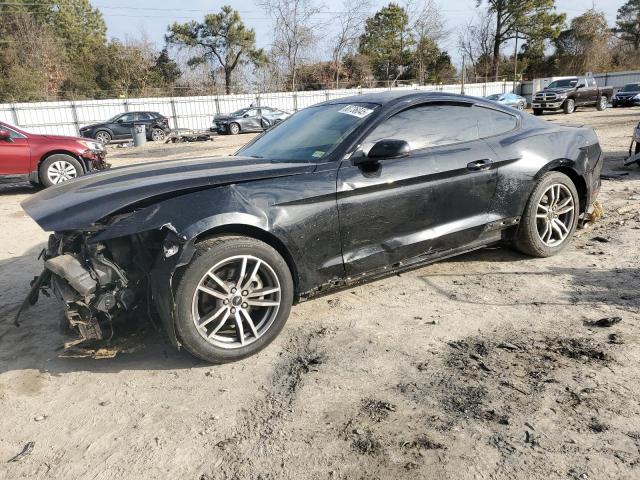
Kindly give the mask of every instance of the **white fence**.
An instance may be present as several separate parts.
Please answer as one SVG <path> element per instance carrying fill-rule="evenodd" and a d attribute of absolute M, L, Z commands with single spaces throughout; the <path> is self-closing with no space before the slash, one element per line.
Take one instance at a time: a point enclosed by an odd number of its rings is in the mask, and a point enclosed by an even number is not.
<path fill-rule="evenodd" d="M 79 128 L 88 124 L 102 122 L 122 112 L 139 110 L 159 112 L 170 119 L 170 125 L 174 128 L 205 129 L 210 127 L 214 115 L 234 111 L 252 104 L 273 107 L 288 111 L 295 111 L 327 100 L 366 93 L 388 90 L 387 88 L 363 88 L 332 90 L 269 93 L 257 94 L 156 98 L 140 98 L 76 101 L 0 104 L 0 120 L 10 123 L 36 133 L 66 135 L 78 135 Z M 465 94 L 473 96 L 483 96 L 511 91 L 513 82 L 493 82 L 491 83 L 469 84 L 464 86 Z M 461 93 L 461 84 L 455 85 L 440 85 L 397 87 L 392 89 L 431 91 L 441 91 L 451 93 Z"/>

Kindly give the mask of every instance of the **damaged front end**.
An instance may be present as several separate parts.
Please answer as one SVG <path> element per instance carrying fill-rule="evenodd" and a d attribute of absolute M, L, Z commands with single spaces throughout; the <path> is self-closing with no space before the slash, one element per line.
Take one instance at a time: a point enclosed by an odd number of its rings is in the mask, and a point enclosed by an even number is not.
<path fill-rule="evenodd" d="M 142 315 L 151 318 L 151 297 L 149 273 L 153 268 L 155 255 L 162 247 L 160 231 L 96 242 L 92 241 L 93 232 L 58 233 L 50 235 L 47 248 L 41 254 L 44 260 L 44 272 L 32 282 L 32 288 L 16 318 L 16 325 L 23 310 L 30 304 L 35 304 L 41 292 L 47 295 L 51 292 L 63 303 L 68 324 L 79 333 L 82 340 L 104 340 L 113 337 L 115 325 L 122 321 L 133 320 Z"/>

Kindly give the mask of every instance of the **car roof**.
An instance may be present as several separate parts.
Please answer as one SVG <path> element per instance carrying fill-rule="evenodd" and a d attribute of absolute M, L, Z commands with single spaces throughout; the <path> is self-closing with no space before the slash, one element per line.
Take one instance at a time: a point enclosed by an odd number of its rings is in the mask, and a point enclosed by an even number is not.
<path fill-rule="evenodd" d="M 496 109 L 496 104 L 490 101 L 481 98 L 458 94 L 442 92 L 407 90 L 389 90 L 389 91 L 370 93 L 334 99 L 323 102 L 317 105 L 328 105 L 358 103 L 370 103 L 390 106 L 401 102 L 424 101 L 446 101 L 459 102 L 461 101 L 486 105 Z"/>

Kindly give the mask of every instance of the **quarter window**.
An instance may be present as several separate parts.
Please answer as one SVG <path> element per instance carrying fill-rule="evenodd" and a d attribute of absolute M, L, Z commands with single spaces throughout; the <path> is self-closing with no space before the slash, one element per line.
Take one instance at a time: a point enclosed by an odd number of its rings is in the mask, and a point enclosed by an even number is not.
<path fill-rule="evenodd" d="M 472 107 L 473 116 L 476 118 L 478 129 L 478 134 L 479 138 L 486 138 L 506 133 L 515 129 L 517 125 L 517 121 L 516 117 L 507 113 L 487 108 L 476 106 Z"/>

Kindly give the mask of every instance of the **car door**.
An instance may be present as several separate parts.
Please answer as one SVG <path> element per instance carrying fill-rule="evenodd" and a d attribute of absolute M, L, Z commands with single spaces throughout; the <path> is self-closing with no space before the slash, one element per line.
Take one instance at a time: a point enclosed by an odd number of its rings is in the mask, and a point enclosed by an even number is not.
<path fill-rule="evenodd" d="M 262 129 L 261 118 L 259 109 L 253 108 L 245 112 L 243 116 L 242 123 L 242 131 L 261 131 Z"/>
<path fill-rule="evenodd" d="M 407 158 L 383 160 L 374 169 L 355 166 L 350 159 L 343 160 L 338 171 L 337 186 L 337 198 L 346 273 L 350 275 L 387 266 L 411 257 L 433 254 L 472 243 L 477 240 L 488 220 L 488 210 L 496 188 L 497 173 L 492 164 L 493 150 L 478 135 L 478 117 L 469 103 L 428 103 L 408 108 L 388 118 L 372 131 L 361 144 L 361 150 L 364 155 L 376 141 L 383 139 L 406 140 L 413 150 Z"/>
<path fill-rule="evenodd" d="M 130 138 L 133 136 L 131 131 L 133 127 L 135 117 L 134 113 L 127 113 L 120 116 L 114 123 L 111 128 L 114 134 L 114 139 Z"/>
<path fill-rule="evenodd" d="M 28 140 L 25 135 L 13 130 L 0 123 L 0 130 L 8 130 L 10 133 L 10 138 L 4 140 L 0 140 L 0 175 L 24 174 L 29 173 L 31 168 L 30 161 L 30 148 Z"/>

